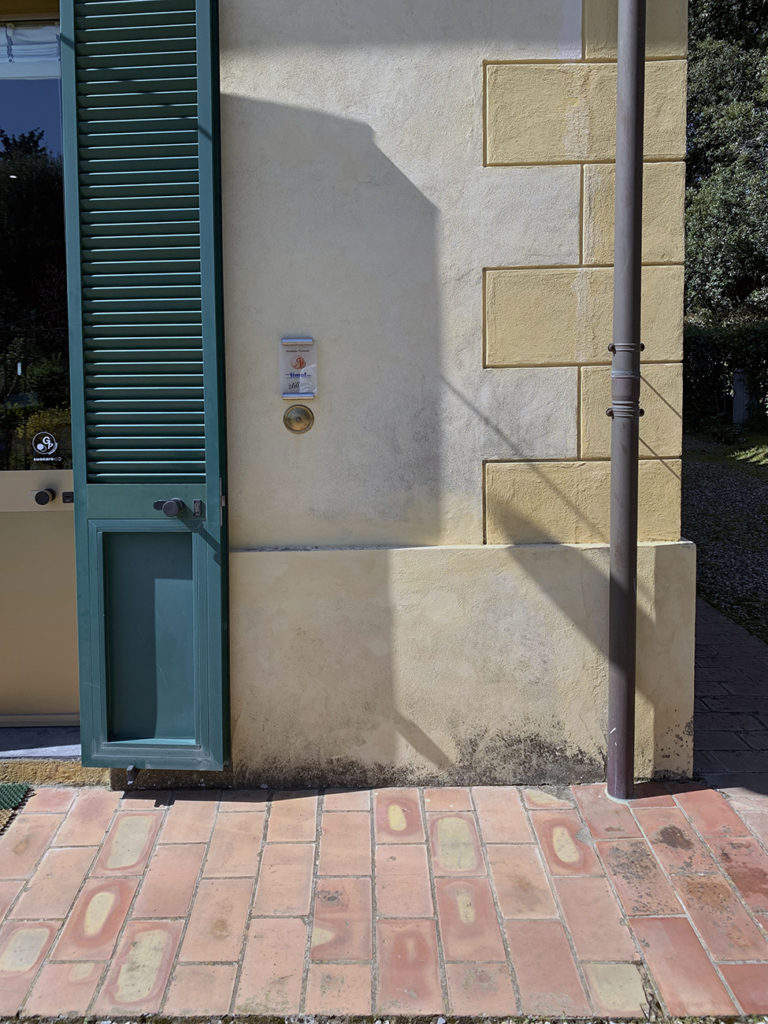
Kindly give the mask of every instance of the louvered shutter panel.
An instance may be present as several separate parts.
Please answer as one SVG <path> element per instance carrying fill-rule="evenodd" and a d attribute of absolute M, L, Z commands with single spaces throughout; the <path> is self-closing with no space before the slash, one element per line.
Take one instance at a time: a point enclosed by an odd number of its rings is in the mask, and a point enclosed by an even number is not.
<path fill-rule="evenodd" d="M 79 151 L 87 480 L 91 482 L 198 482 L 205 474 L 205 419 L 202 351 L 200 185 L 198 162 L 197 34 L 195 0 L 81 0 L 75 4 L 75 56 Z"/>
<path fill-rule="evenodd" d="M 212 0 L 63 0 L 62 57 L 77 530 L 82 693 L 94 698 L 89 714 L 96 763 L 199 767 L 222 762 L 223 740 L 210 737 L 224 710 L 225 542 L 220 502 L 223 485 L 223 454 L 218 169 L 216 14 Z M 198 701 L 192 752 L 178 754 L 179 737 L 163 752 L 164 735 L 144 736 L 150 729 L 137 711 L 129 728 L 120 719 L 130 702 L 122 666 L 110 663 L 110 649 L 121 649 L 119 617 L 140 614 L 121 593 L 140 592 L 141 585 L 128 577 L 128 549 L 152 559 L 150 541 L 135 538 L 153 532 L 169 539 L 167 575 L 179 574 L 186 595 L 183 565 L 193 565 L 194 598 L 186 625 L 174 608 L 155 610 L 158 657 L 188 624 L 195 649 L 195 682 L 171 681 L 171 696 L 151 690 L 173 676 L 173 665 L 149 664 L 137 696 L 168 708 L 166 731 L 180 730 L 172 702 Z M 176 496 L 182 501 L 183 514 L 168 522 L 154 504 Z"/>

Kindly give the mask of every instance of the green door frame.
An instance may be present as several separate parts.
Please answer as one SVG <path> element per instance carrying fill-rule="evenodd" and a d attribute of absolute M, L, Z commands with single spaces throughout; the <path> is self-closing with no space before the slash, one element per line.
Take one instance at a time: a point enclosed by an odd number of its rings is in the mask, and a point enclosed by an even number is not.
<path fill-rule="evenodd" d="M 220 219 L 218 45 L 216 0 L 181 0 L 170 13 L 164 0 L 62 0 L 62 94 L 69 309 L 82 752 L 85 765 L 220 770 L 229 759 L 226 473 Z M 113 343 L 121 348 L 88 359 L 95 346 L 104 345 L 88 318 L 95 277 L 88 278 L 88 245 L 93 260 L 117 260 L 104 273 L 118 313 L 128 307 L 124 294 L 145 296 L 143 285 L 151 269 L 156 295 L 169 295 L 167 325 L 186 296 L 170 238 L 163 243 L 162 229 L 149 223 L 157 198 L 141 207 L 142 199 L 120 201 L 118 214 L 108 214 L 103 223 L 125 222 L 101 232 L 122 236 L 108 245 L 138 247 L 136 254 L 109 256 L 92 228 L 99 215 L 89 183 L 95 161 L 102 159 L 101 179 L 118 195 L 129 194 L 133 180 L 147 180 L 144 166 L 159 166 L 162 181 L 163 161 L 140 163 L 141 175 L 132 175 L 138 157 L 157 156 L 145 127 L 147 117 L 168 137 L 196 128 L 199 231 L 199 280 L 190 294 L 190 308 L 199 308 L 199 387 L 194 388 L 164 361 L 150 364 L 166 373 L 168 409 L 187 409 L 187 395 L 202 390 L 204 469 L 185 477 L 183 458 L 194 457 L 173 447 L 176 437 L 160 437 L 158 450 L 147 454 L 147 437 L 128 457 L 155 460 L 129 472 L 100 467 L 93 410 L 99 387 L 114 387 L 116 365 L 93 362 L 102 358 L 133 360 L 116 390 L 124 409 L 137 407 L 132 395 L 150 393 L 146 361 L 138 371 L 131 343 L 145 352 L 151 344 L 167 345 L 147 358 L 174 358 L 171 342 L 148 336 L 169 334 L 177 328 L 131 326 L 126 332 L 138 337 Z M 163 725 L 126 737 L 113 727 L 109 638 L 117 628 L 130 629 L 131 608 L 120 612 L 126 623 L 109 622 L 108 606 L 117 607 L 106 554 L 113 536 L 128 538 L 147 534 L 172 537 L 180 532 L 189 538 L 193 618 L 194 683 L 187 678 L 172 699 L 195 702 L 189 735 L 164 734 Z M 194 19 L 197 63 L 179 70 L 184 54 L 156 55 L 157 50 L 190 49 L 178 24 Z M 160 99 L 160 91 L 197 88 L 195 118 Z M 169 520 L 152 502 L 178 496 L 186 504 L 182 514 Z M 137 699 L 165 683 L 164 666 L 159 666 L 153 679 L 137 680 Z M 101 105 L 99 126 L 100 142 L 92 142 L 88 108 L 94 94 Z M 169 219 L 190 220 L 190 186 Z M 142 277 L 121 279 L 121 259 L 140 269 Z M 103 160 L 105 140 L 115 140 L 115 159 Z M 147 256 L 149 269 L 141 262 L 149 244 L 166 247 Z M 141 103 L 140 123 L 131 126 L 132 106 Z M 140 64 L 157 64 L 155 83 Z M 169 448 L 167 478 L 163 478 L 164 445 Z M 149 184 L 148 194 L 164 196 L 166 190 Z M 121 319 L 136 325 L 135 307 Z M 87 164 L 89 145 L 102 147 Z M 99 379 L 100 365 L 114 376 Z M 163 298 L 144 305 L 155 311 Z M 157 607 L 155 618 L 164 621 L 163 607 Z M 119 441 L 111 437 L 110 460 Z M 164 22 L 172 26 L 165 44 Z M 168 86 L 173 75 L 184 82 Z"/>

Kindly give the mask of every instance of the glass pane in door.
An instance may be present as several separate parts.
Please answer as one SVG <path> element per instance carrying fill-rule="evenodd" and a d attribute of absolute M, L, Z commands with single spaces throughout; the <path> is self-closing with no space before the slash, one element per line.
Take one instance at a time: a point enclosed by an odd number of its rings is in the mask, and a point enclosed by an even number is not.
<path fill-rule="evenodd" d="M 61 137 L 61 106 L 57 25 L 0 26 L 2 57 L 0 61 L 0 400 L 0 470 L 71 469 L 71 443 Z"/>

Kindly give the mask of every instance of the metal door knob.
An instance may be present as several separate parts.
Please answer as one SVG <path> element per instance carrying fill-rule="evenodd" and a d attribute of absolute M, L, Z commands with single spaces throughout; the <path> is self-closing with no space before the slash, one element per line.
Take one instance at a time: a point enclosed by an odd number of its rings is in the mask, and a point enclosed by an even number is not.
<path fill-rule="evenodd" d="M 153 503 L 153 508 L 158 511 L 162 511 L 167 517 L 176 518 L 184 507 L 184 501 L 178 498 L 172 498 L 170 499 L 159 499 Z"/>

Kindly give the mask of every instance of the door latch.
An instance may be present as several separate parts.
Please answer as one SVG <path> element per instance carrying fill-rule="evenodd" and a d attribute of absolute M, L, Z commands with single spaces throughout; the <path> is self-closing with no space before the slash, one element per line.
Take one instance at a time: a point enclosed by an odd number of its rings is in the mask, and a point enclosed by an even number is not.
<path fill-rule="evenodd" d="M 175 497 L 170 499 L 160 499 L 153 502 L 153 508 L 157 511 L 162 511 L 165 516 L 172 518 L 177 517 L 185 506 L 183 500 Z"/>

